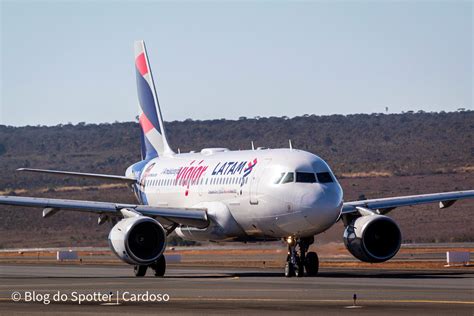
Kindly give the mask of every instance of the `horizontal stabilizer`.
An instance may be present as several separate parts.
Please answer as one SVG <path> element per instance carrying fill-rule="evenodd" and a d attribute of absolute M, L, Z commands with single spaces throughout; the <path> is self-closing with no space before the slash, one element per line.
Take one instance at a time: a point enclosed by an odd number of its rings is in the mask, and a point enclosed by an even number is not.
<path fill-rule="evenodd" d="M 70 176 L 86 178 L 104 180 L 123 182 L 129 184 L 136 183 L 136 179 L 129 178 L 124 176 L 110 175 L 102 174 L 86 173 L 74 172 L 64 171 L 52 170 L 40 169 L 24 168 L 20 168 L 16 171 L 24 171 L 49 174 L 63 176 Z"/>

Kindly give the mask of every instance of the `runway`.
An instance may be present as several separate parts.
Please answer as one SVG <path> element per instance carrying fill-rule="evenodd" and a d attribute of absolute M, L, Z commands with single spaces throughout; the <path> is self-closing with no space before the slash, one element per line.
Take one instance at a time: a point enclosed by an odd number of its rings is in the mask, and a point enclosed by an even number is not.
<path fill-rule="evenodd" d="M 373 315 L 378 314 L 411 314 L 422 315 L 445 314 L 472 315 L 474 311 L 474 274 L 473 270 L 429 271 L 405 271 L 322 269 L 318 278 L 285 278 L 279 269 L 243 269 L 188 267 L 170 267 L 165 278 L 155 278 L 150 273 L 144 278 L 134 278 L 129 266 L 52 265 L 17 265 L 1 264 L 0 269 L 0 314 L 25 313 L 31 314 L 40 313 L 56 314 L 103 313 L 117 314 L 138 313 L 151 314 L 162 313 L 193 314 L 269 314 L 282 313 L 331 315 L 345 313 Z M 155 295 L 154 301 L 129 302 L 134 295 L 147 293 Z M 26 296 L 34 292 L 37 297 L 37 302 L 25 302 Z M 169 301 L 156 301 L 157 294 L 168 294 Z M 80 294 L 90 297 L 79 304 L 75 299 Z M 14 302 L 11 295 L 17 291 L 21 297 L 20 302 Z M 111 298 L 99 300 L 91 297 L 93 293 Z M 54 301 L 53 296 L 59 293 L 64 301 Z M 357 297 L 356 307 L 352 305 L 354 293 Z M 49 295 L 50 303 L 46 305 L 43 298 Z"/>

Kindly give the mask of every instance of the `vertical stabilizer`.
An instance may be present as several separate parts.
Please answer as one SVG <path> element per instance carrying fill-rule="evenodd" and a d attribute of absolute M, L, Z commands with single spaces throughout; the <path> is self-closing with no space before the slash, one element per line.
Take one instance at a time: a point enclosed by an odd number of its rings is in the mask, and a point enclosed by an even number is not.
<path fill-rule="evenodd" d="M 136 41 L 134 46 L 135 54 L 135 63 L 137 83 L 137 89 L 140 106 L 139 109 L 139 122 L 143 134 L 142 141 L 142 155 L 145 154 L 144 159 L 150 159 L 158 156 L 168 156 L 174 154 L 168 144 L 165 132 L 163 120 L 149 62 L 144 41 Z"/>

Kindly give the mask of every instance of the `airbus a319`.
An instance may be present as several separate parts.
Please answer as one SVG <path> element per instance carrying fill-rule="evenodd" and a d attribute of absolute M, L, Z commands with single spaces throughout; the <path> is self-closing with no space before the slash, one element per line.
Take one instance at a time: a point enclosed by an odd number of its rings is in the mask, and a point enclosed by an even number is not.
<path fill-rule="evenodd" d="M 449 207 L 458 199 L 474 198 L 474 190 L 385 198 L 348 202 L 343 201 L 343 191 L 334 174 L 326 162 L 315 154 L 292 148 L 266 149 L 262 148 L 234 151 L 224 148 L 204 148 L 200 152 L 184 153 L 174 153 L 168 142 L 144 41 L 137 41 L 135 45 L 135 62 L 137 86 L 139 101 L 139 123 L 141 127 L 141 150 L 142 160 L 131 165 L 123 176 L 23 168 L 18 170 L 53 174 L 61 176 L 74 176 L 115 181 L 126 183 L 134 194 L 138 204 L 56 199 L 15 196 L 0 196 L 0 204 L 42 208 L 44 217 L 49 217 L 60 211 L 70 210 L 97 214 L 99 225 L 109 221 L 113 225 L 108 238 L 110 247 L 118 258 L 133 266 L 136 277 L 145 275 L 148 268 L 153 269 L 155 276 L 164 276 L 166 268 L 164 253 L 167 236 L 174 231 L 184 239 L 202 241 L 243 242 L 285 240 L 288 248 L 288 253 L 284 270 L 286 277 L 318 274 L 319 262 L 317 253 L 308 251 L 315 236 L 327 230 L 339 221 L 343 221 L 345 228 L 343 239 L 348 251 L 363 262 L 384 262 L 396 255 L 400 248 L 402 237 L 398 224 L 385 214 L 398 207 L 438 202 L 441 208 Z"/>

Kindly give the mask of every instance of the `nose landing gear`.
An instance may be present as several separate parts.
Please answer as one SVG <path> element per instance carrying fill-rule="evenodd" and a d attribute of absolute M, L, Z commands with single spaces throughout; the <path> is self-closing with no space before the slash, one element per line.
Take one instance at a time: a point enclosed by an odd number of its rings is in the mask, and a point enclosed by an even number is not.
<path fill-rule="evenodd" d="M 288 252 L 287 261 L 285 267 L 285 277 L 292 277 L 294 276 L 299 277 L 304 277 L 306 269 L 306 276 L 314 276 L 318 273 L 319 267 L 319 260 L 317 254 L 314 252 L 307 252 L 310 246 L 314 241 L 314 237 L 304 238 L 296 238 L 291 236 L 286 239 L 288 246 Z"/>

